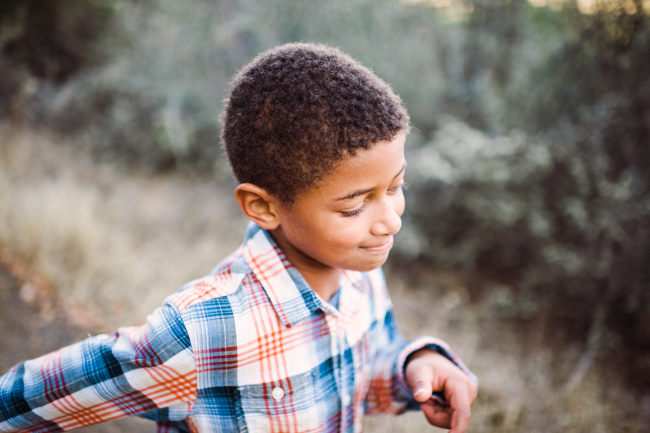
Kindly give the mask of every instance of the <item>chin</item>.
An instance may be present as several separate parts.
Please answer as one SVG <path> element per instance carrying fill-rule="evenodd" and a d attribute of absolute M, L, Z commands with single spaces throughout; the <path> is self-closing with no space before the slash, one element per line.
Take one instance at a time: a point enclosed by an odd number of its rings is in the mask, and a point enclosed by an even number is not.
<path fill-rule="evenodd" d="M 356 266 L 352 266 L 345 269 L 347 269 L 362 272 L 368 272 L 380 267 L 386 262 L 387 257 L 380 260 L 378 260 L 373 262 L 360 264 L 356 264 Z"/>

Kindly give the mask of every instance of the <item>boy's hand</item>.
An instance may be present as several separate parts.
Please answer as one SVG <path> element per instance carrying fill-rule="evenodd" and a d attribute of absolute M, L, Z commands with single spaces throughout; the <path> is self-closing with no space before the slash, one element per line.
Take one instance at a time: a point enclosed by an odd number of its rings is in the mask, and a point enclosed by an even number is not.
<path fill-rule="evenodd" d="M 464 433 L 471 418 L 471 407 L 477 396 L 477 385 L 461 370 L 444 356 L 430 349 L 425 348 L 415 352 L 409 356 L 405 370 L 406 380 L 412 390 L 416 401 L 422 403 L 421 408 L 430 424 L 442 428 L 451 428 L 450 433 Z M 431 399 L 432 392 L 442 392 L 446 400 L 446 406 Z"/>

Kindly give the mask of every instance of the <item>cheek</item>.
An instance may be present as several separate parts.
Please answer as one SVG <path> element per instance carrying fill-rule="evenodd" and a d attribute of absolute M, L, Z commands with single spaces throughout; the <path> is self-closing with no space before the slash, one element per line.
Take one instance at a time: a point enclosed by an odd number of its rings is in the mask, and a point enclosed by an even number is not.
<path fill-rule="evenodd" d="M 340 218 L 335 215 L 321 215 L 315 214 L 293 226 L 295 230 L 293 234 L 295 244 L 300 246 L 305 251 L 310 251 L 315 254 L 319 255 L 329 251 L 337 251 L 340 253 L 357 243 L 356 239 L 360 232 L 360 228 L 349 220 L 358 218 Z"/>
<path fill-rule="evenodd" d="M 338 218 L 329 225 L 328 228 L 330 242 L 340 248 L 357 247 L 363 237 L 364 230 L 363 229 L 364 225 L 363 216 L 360 215 L 356 217 Z"/>
<path fill-rule="evenodd" d="M 399 193 L 401 194 L 396 195 L 394 200 L 393 203 L 393 208 L 396 214 L 401 217 L 403 215 L 405 208 L 405 198 L 403 193 Z"/>

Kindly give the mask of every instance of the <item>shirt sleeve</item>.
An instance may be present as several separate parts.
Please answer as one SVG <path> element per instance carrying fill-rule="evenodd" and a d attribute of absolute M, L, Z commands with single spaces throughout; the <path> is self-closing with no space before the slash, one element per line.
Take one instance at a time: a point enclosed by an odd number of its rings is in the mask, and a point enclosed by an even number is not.
<path fill-rule="evenodd" d="M 177 308 L 171 302 L 167 302 L 150 316 L 144 326 L 122 328 L 110 335 L 98 335 L 33 360 L 19 363 L 0 378 L 0 432 L 44 432 L 66 431 L 123 417 L 148 412 L 147 417 L 159 421 L 159 425 L 172 424 L 187 417 L 196 398 L 196 368 L 189 337 Z"/>
<path fill-rule="evenodd" d="M 383 286 L 379 292 L 385 299 L 376 304 L 381 305 L 386 305 L 385 314 L 378 318 L 377 353 L 373 363 L 370 384 L 365 402 L 365 414 L 398 414 L 408 410 L 419 410 L 419 403 L 414 399 L 413 394 L 406 382 L 404 375 L 404 370 L 408 356 L 418 350 L 425 348 L 429 348 L 440 353 L 446 357 L 468 375 L 470 379 L 477 383 L 477 378 L 461 361 L 444 341 L 430 337 L 422 337 L 412 341 L 406 341 L 398 329 L 382 275 L 381 280 Z M 439 401 L 444 402 L 444 397 L 440 394 L 435 393 L 431 396 Z"/>

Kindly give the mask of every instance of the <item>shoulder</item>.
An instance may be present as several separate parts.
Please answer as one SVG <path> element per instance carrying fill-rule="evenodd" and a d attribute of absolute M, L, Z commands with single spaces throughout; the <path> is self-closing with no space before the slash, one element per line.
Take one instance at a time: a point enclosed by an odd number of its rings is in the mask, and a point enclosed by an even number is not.
<path fill-rule="evenodd" d="M 204 303 L 211 300 L 226 297 L 234 293 L 240 288 L 245 277 L 252 273 L 243 256 L 240 248 L 225 259 L 206 276 L 192 281 L 186 284 L 176 293 L 167 298 L 166 302 L 175 306 L 181 314 L 194 305 Z"/>

